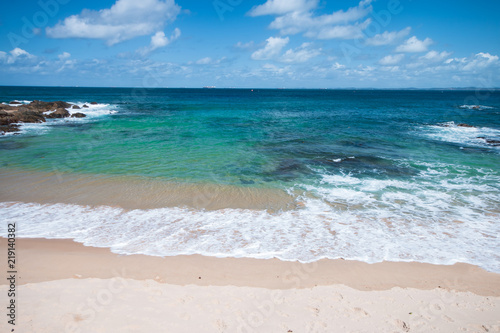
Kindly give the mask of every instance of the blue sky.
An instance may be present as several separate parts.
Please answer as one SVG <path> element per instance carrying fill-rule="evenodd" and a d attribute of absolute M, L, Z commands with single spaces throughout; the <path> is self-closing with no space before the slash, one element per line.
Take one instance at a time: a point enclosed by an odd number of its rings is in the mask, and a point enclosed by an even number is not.
<path fill-rule="evenodd" d="M 471 1 L 385 0 L 337 1 L 323 0 L 100 0 L 28 0 L 24 1 L 1 1 L 0 10 L 0 85 L 96 86 L 125 87 L 194 87 L 339 88 L 351 87 L 364 88 L 500 87 L 500 1 L 482 0 Z"/>

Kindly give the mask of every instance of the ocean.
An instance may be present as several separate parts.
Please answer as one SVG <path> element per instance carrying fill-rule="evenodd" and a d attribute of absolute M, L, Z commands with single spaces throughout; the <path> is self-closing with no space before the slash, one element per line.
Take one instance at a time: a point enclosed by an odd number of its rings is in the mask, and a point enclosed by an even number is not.
<path fill-rule="evenodd" d="M 16 222 L 19 237 L 73 239 L 86 245 L 110 248 L 114 253 L 165 256 L 192 254 L 223 257 L 275 258 L 310 262 L 324 258 L 358 260 L 372 263 L 383 261 L 414 261 L 438 264 L 469 263 L 500 273 L 500 145 L 500 91 L 410 90 L 180 89 L 14 87 L 0 87 L 0 103 L 64 100 L 91 108 L 78 110 L 87 114 L 86 118 L 52 119 L 42 124 L 24 124 L 20 133 L 0 136 L 0 233 L 7 235 L 7 223 Z"/>

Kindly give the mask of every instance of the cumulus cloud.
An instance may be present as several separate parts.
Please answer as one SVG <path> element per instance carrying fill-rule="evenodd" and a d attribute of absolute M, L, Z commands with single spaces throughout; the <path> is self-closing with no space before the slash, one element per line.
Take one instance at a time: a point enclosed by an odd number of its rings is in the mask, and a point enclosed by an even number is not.
<path fill-rule="evenodd" d="M 413 36 L 407 40 L 396 48 L 396 52 L 413 53 L 425 52 L 428 48 L 433 42 L 430 38 L 426 38 L 426 39 L 422 41 L 417 38 L 416 36 Z"/>
<path fill-rule="evenodd" d="M 58 58 L 62 61 L 67 59 L 71 57 L 71 54 L 67 52 L 63 52 L 62 54 L 58 55 Z"/>
<path fill-rule="evenodd" d="M 167 37 L 163 31 L 160 31 L 151 37 L 151 41 L 149 46 L 139 49 L 138 52 L 143 55 L 146 55 L 155 50 L 159 48 L 164 47 L 168 45 L 172 42 L 177 39 L 181 36 L 181 31 L 177 28 L 176 27 L 170 37 L 171 38 Z"/>
<path fill-rule="evenodd" d="M 347 11 L 341 10 L 328 14 L 317 16 L 312 11 L 317 8 L 319 1 L 315 0 L 269 0 L 262 5 L 255 7 L 248 13 L 250 16 L 273 15 L 277 16 L 272 22 L 269 27 L 273 29 L 279 30 L 282 35 L 302 33 L 307 37 L 321 39 L 332 39 L 336 38 L 351 39 L 361 37 L 361 31 L 365 29 L 371 21 L 368 19 L 363 22 L 356 22 L 366 17 L 372 11 L 371 0 L 363 0 L 355 7 L 349 8 Z"/>
<path fill-rule="evenodd" d="M 83 38 L 100 39 L 105 40 L 108 45 L 112 45 L 139 36 L 147 35 L 162 28 L 168 22 L 174 21 L 180 11 L 180 7 L 176 4 L 174 0 L 119 0 L 110 8 L 97 11 L 91 10 L 84 10 L 78 15 L 73 15 L 68 17 L 54 26 L 46 28 L 47 37 L 56 38 Z"/>
<path fill-rule="evenodd" d="M 365 41 L 367 45 L 378 46 L 388 45 L 392 44 L 396 41 L 401 39 L 406 36 L 410 33 L 411 29 L 412 28 L 408 27 L 400 31 L 395 31 L 391 32 L 387 31 L 381 34 L 378 34 L 370 38 L 366 39 L 366 41 Z"/>
<path fill-rule="evenodd" d="M 308 61 L 308 60 L 317 56 L 321 53 L 321 49 L 311 49 L 308 47 L 312 44 L 308 43 L 303 43 L 300 47 L 294 50 L 292 49 L 287 50 L 282 56 L 280 61 L 287 63 L 300 63 Z"/>
<path fill-rule="evenodd" d="M 319 39 L 354 39 L 363 37 L 363 30 L 371 23 L 371 19 L 367 19 L 367 20 L 361 23 L 357 23 L 352 25 L 339 25 L 321 28 L 319 31 L 314 30 L 309 31 L 304 35 L 307 37 Z"/>
<path fill-rule="evenodd" d="M 28 60 L 32 60 L 36 58 L 35 56 L 24 50 L 19 48 L 15 48 L 8 53 L 1 51 L 0 52 L 0 60 L 5 63 L 8 64 L 13 64 L 19 62 Z"/>
<path fill-rule="evenodd" d="M 401 62 L 405 56 L 404 54 L 397 54 L 395 55 L 388 55 L 383 58 L 379 61 L 379 64 L 386 66 L 389 65 L 395 65 Z"/>
<path fill-rule="evenodd" d="M 311 10 L 315 8 L 318 4 L 318 0 L 268 0 L 267 2 L 261 5 L 253 7 L 251 11 L 248 13 L 250 16 L 273 15 L 282 15 L 291 12 L 303 12 Z"/>
<path fill-rule="evenodd" d="M 271 37 L 266 40 L 267 43 L 264 48 L 258 50 L 254 52 L 251 56 L 252 59 L 257 60 L 267 60 L 278 56 L 282 49 L 287 45 L 289 41 L 288 37 L 284 38 L 276 37 Z"/>
<path fill-rule="evenodd" d="M 420 57 L 420 59 L 431 62 L 437 62 L 442 61 L 447 58 L 452 54 L 450 53 L 445 51 L 439 52 L 433 50 L 431 51 L 430 51 L 423 56 Z"/>
<path fill-rule="evenodd" d="M 462 70 L 467 71 L 473 71 L 486 68 L 487 67 L 493 64 L 498 64 L 499 62 L 499 57 L 496 55 L 492 55 L 488 53 L 484 53 L 482 52 L 477 54 L 464 66 L 463 66 Z"/>

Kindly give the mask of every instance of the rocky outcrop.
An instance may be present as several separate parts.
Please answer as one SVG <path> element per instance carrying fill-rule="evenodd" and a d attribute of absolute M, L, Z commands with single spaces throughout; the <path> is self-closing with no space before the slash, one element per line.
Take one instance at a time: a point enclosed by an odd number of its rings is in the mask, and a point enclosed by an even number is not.
<path fill-rule="evenodd" d="M 462 127 L 473 128 L 476 127 L 468 124 L 463 123 L 459 123 L 458 125 L 457 123 L 457 127 Z"/>
<path fill-rule="evenodd" d="M 9 103 L 9 104 L 14 105 L 23 104 L 20 102 L 16 101 L 12 101 L 10 102 Z"/>
<path fill-rule="evenodd" d="M 18 111 L 13 113 L 14 117 L 13 117 L 16 123 L 22 122 L 23 123 L 41 123 L 46 121 L 44 116 L 41 114 L 37 112 L 28 110 L 20 110 Z"/>
<path fill-rule="evenodd" d="M 60 108 L 70 108 L 71 104 L 62 101 L 48 102 L 41 101 L 37 100 L 36 100 L 25 106 L 34 111 L 42 112 L 46 112 Z"/>
<path fill-rule="evenodd" d="M 0 109 L 0 134 L 2 135 L 8 132 L 15 132 L 19 131 L 19 127 L 16 123 L 38 123 L 45 122 L 45 117 L 40 113 L 28 110 L 20 110 L 12 112 L 8 112 Z"/>
<path fill-rule="evenodd" d="M 89 108 L 89 106 L 85 104 L 81 107 L 84 108 Z"/>
<path fill-rule="evenodd" d="M 74 113 L 70 116 L 73 118 L 82 118 L 86 117 L 86 115 L 82 113 L 78 112 L 76 113 Z"/>
<path fill-rule="evenodd" d="M 93 105 L 97 105 L 98 103 L 94 101 L 89 104 Z"/>
<path fill-rule="evenodd" d="M 58 108 L 57 110 L 53 112 L 46 116 L 46 118 L 52 119 L 55 118 L 65 118 L 70 116 L 70 113 L 64 108 Z"/>
<path fill-rule="evenodd" d="M 0 110 L 7 111 L 11 111 L 18 110 L 18 107 L 14 106 L 7 105 L 3 104 L 0 104 Z"/>
<path fill-rule="evenodd" d="M 87 116 L 83 113 L 77 112 L 72 115 L 66 110 L 70 108 L 77 110 L 81 108 L 77 105 L 73 105 L 63 101 L 45 102 L 36 100 L 28 104 L 16 104 L 11 102 L 12 105 L 0 104 L 0 135 L 9 132 L 14 132 L 19 131 L 19 127 L 16 123 L 40 123 L 44 122 L 48 119 L 65 118 L 67 117 L 82 118 Z M 48 115 L 43 114 L 50 112 Z"/>
<path fill-rule="evenodd" d="M 9 125 L 0 125 L 0 135 L 4 135 L 6 133 L 12 132 L 16 132 L 20 131 L 19 126 L 20 125 L 11 124 Z"/>
<path fill-rule="evenodd" d="M 496 146 L 494 147 L 500 146 L 500 140 L 497 140 L 489 139 L 485 137 L 478 137 L 476 138 L 484 140 L 488 145 Z"/>

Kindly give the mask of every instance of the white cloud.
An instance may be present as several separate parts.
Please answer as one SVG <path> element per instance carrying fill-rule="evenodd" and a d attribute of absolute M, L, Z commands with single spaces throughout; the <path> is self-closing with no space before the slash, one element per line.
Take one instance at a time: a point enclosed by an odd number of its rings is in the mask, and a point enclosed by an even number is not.
<path fill-rule="evenodd" d="M 197 61 L 196 60 L 196 64 L 202 65 L 209 64 L 213 61 L 212 60 L 210 57 L 207 57 L 200 59 Z"/>
<path fill-rule="evenodd" d="M 151 46 L 152 50 L 154 50 L 158 48 L 164 47 L 180 37 L 181 33 L 180 29 L 176 28 L 175 28 L 170 38 L 166 37 L 164 32 L 162 31 L 157 32 L 154 36 L 151 37 Z"/>
<path fill-rule="evenodd" d="M 290 66 L 281 67 L 271 64 L 270 64 L 267 63 L 262 66 L 263 71 L 272 73 L 273 75 L 277 76 L 288 75 L 292 75 L 291 69 Z"/>
<path fill-rule="evenodd" d="M 97 11 L 91 10 L 84 10 L 78 15 L 73 15 L 68 17 L 54 26 L 45 28 L 47 35 L 52 38 L 83 38 L 102 39 L 106 41 L 108 45 L 112 45 L 136 37 L 150 34 L 156 30 L 162 29 L 166 22 L 174 21 L 180 11 L 180 7 L 172 0 L 119 0 L 110 8 Z"/>
<path fill-rule="evenodd" d="M 395 55 L 388 55 L 383 58 L 379 61 L 379 64 L 386 66 L 389 65 L 395 65 L 401 62 L 405 56 L 404 54 L 397 54 Z"/>
<path fill-rule="evenodd" d="M 396 52 L 414 53 L 423 52 L 427 51 L 429 45 L 430 45 L 434 42 L 429 38 L 424 39 L 423 41 L 419 40 L 415 35 L 407 40 L 402 44 L 396 48 Z"/>
<path fill-rule="evenodd" d="M 252 8 L 252 10 L 247 14 L 251 16 L 274 15 L 280 15 L 285 14 L 291 12 L 302 12 L 310 10 L 315 8 L 318 4 L 318 0 L 268 0 L 267 2 L 261 5 Z"/>
<path fill-rule="evenodd" d="M 71 57 L 71 54 L 67 52 L 63 52 L 62 54 L 58 55 L 58 58 L 62 61 L 67 59 Z"/>
<path fill-rule="evenodd" d="M 269 15 L 275 15 L 277 16 L 268 27 L 279 30 L 282 35 L 295 34 L 303 32 L 306 37 L 313 38 L 324 39 L 345 38 L 343 39 L 358 38 L 361 36 L 361 31 L 365 29 L 370 22 L 369 19 L 361 23 L 349 24 L 346 23 L 355 22 L 364 18 L 372 11 L 371 0 L 364 0 L 359 2 L 358 6 L 350 8 L 345 11 L 341 10 L 328 14 L 317 16 L 312 11 L 317 8 L 319 1 L 295 0 L 288 1 L 284 0 L 269 0 L 264 4 L 253 8 L 248 14 L 252 16 Z"/>
<path fill-rule="evenodd" d="M 267 43 L 265 47 L 254 52 L 251 56 L 252 59 L 257 60 L 265 60 L 273 58 L 277 56 L 281 51 L 289 42 L 289 37 L 284 38 L 276 37 L 271 37 L 266 40 Z"/>
<path fill-rule="evenodd" d="M 499 57 L 496 55 L 492 55 L 488 53 L 484 53 L 483 52 L 476 54 L 462 69 L 462 70 L 467 71 L 473 71 L 486 68 L 487 67 L 493 64 L 498 64 L 499 62 Z"/>
<path fill-rule="evenodd" d="M 467 58 L 463 57 L 465 58 L 451 58 L 446 60 L 445 63 L 445 64 L 460 63 L 465 63 L 467 62 Z"/>
<path fill-rule="evenodd" d="M 357 23 L 353 25 L 339 25 L 328 27 L 323 28 L 318 31 L 312 30 L 307 32 L 305 35 L 307 37 L 319 39 L 354 39 L 363 37 L 363 30 L 371 23 L 371 19 L 368 19 L 362 23 Z"/>
<path fill-rule="evenodd" d="M 344 69 L 345 67 L 346 66 L 337 62 L 335 62 L 331 67 L 331 69 L 336 70 Z"/>
<path fill-rule="evenodd" d="M 167 46 L 169 44 L 180 37 L 181 33 L 180 29 L 177 28 L 176 27 L 170 37 L 166 37 L 165 33 L 162 31 L 157 32 L 156 34 L 151 37 L 151 41 L 149 46 L 139 49 L 138 52 L 143 55 L 146 55 L 155 50 L 159 48 Z"/>
<path fill-rule="evenodd" d="M 210 57 L 204 57 L 194 62 L 194 64 L 199 65 L 217 65 L 228 59 L 225 57 L 223 57 L 219 59 L 213 59 Z M 193 62 L 188 62 L 189 65 L 193 64 Z"/>
<path fill-rule="evenodd" d="M 430 51 L 423 56 L 420 57 L 420 59 L 431 62 L 437 62 L 442 61 L 451 55 L 451 53 L 445 51 L 439 52 L 433 50 L 431 51 Z"/>
<path fill-rule="evenodd" d="M 24 50 L 19 48 L 15 48 L 8 53 L 1 51 L 0 52 L 0 60 L 8 64 L 13 64 L 19 62 L 28 60 L 32 60 L 36 58 L 35 56 Z"/>
<path fill-rule="evenodd" d="M 303 43 L 300 47 L 294 50 L 290 49 L 288 50 L 282 55 L 281 60 L 282 62 L 291 63 L 300 63 L 308 61 L 308 60 L 317 56 L 321 53 L 321 49 L 309 49 L 310 43 Z"/>
<path fill-rule="evenodd" d="M 412 28 L 408 27 L 400 31 L 396 31 L 390 32 L 386 31 L 382 34 L 378 34 L 372 37 L 367 39 L 366 42 L 367 45 L 378 46 L 388 45 L 393 43 L 398 40 L 406 36 L 410 33 L 411 29 Z"/>
<path fill-rule="evenodd" d="M 246 43 L 239 42 L 233 46 L 236 47 L 236 48 L 245 50 L 246 49 L 250 49 L 254 47 L 254 43 L 255 42 L 251 41 Z"/>

